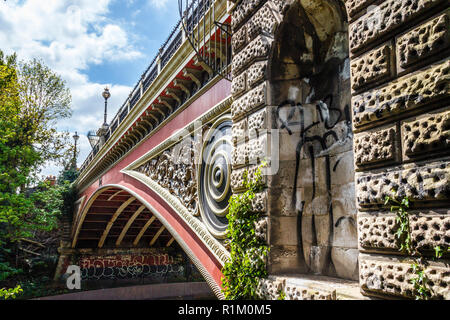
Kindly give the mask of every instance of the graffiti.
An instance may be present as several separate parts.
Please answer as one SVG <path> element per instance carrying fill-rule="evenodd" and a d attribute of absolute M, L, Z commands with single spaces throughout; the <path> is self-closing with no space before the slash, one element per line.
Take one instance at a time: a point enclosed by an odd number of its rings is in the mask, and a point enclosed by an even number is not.
<path fill-rule="evenodd" d="M 86 269 L 81 269 L 81 276 L 82 280 L 119 279 L 148 278 L 158 278 L 171 275 L 183 275 L 184 271 L 184 266 L 176 264 L 172 264 L 168 265 L 151 265 L 118 267 L 110 267 L 102 268 L 94 267 Z"/>
<path fill-rule="evenodd" d="M 100 257 L 90 256 L 80 258 L 79 263 L 81 271 L 81 280 L 120 279 L 159 277 L 176 274 L 181 275 L 184 271 L 183 265 L 179 265 L 180 260 L 166 254 L 149 254 L 145 255 L 120 255 Z"/>
<path fill-rule="evenodd" d="M 287 100 L 279 105 L 276 111 L 276 119 L 281 122 L 280 130 L 285 129 L 291 136 L 295 131 L 299 131 L 299 141 L 296 147 L 296 160 L 295 177 L 297 178 L 299 173 L 301 153 L 306 148 L 311 161 L 312 174 L 315 175 L 315 163 L 316 155 L 320 156 L 325 155 L 327 175 L 327 190 L 331 192 L 331 178 L 330 156 L 328 152 L 331 148 L 337 144 L 343 144 L 352 139 L 351 119 L 349 106 L 346 105 L 343 113 L 340 109 L 329 107 L 333 102 L 333 98 L 331 94 L 322 101 L 319 101 L 315 104 L 302 105 L 291 100 Z M 312 106 L 316 111 L 319 116 L 319 121 L 315 121 L 311 123 L 306 123 L 305 109 Z M 286 106 L 291 107 L 286 119 L 283 119 L 280 114 L 280 110 Z M 313 193 L 312 197 L 314 200 L 316 193 L 316 178 L 313 176 Z M 297 179 L 295 179 L 293 196 L 294 204 L 296 199 L 296 195 Z M 345 121 L 345 128 L 343 133 L 342 128 L 336 128 L 341 121 Z M 293 120 L 297 111 L 299 114 L 298 121 Z M 337 170 L 338 161 L 333 168 L 333 172 Z M 299 129 L 292 128 L 299 125 Z"/>
<path fill-rule="evenodd" d="M 299 225 L 301 229 L 304 254 L 307 263 L 313 271 L 323 274 L 332 262 L 331 255 L 331 248 L 335 231 L 334 228 L 339 226 L 342 216 L 334 225 L 332 198 L 332 172 L 338 171 L 342 160 L 337 155 L 343 152 L 338 149 L 352 143 L 352 134 L 350 109 L 347 104 L 343 110 L 333 107 L 333 96 L 329 95 L 323 99 L 316 102 L 304 104 L 297 103 L 293 100 L 286 100 L 277 107 L 275 116 L 281 132 L 286 131 L 290 137 L 298 133 L 298 141 L 295 145 L 295 176 L 292 194 L 292 200 L 294 207 L 299 201 Z M 300 176 L 300 172 L 307 172 L 301 169 L 310 169 L 311 176 L 308 182 L 302 182 L 305 176 Z M 298 187 L 308 190 L 301 199 L 298 199 Z M 331 155 L 336 155 L 336 162 L 332 166 Z M 299 186 L 299 178 L 301 182 L 303 184 Z M 353 220 L 351 216 L 345 218 Z"/>

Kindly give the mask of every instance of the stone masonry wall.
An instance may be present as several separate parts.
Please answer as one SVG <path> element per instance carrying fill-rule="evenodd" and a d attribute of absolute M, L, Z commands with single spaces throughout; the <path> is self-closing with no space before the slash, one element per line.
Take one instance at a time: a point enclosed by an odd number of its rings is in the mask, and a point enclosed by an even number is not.
<path fill-rule="evenodd" d="M 350 12 L 350 41 L 352 85 L 352 103 L 356 176 L 356 195 L 358 210 L 358 233 L 360 252 L 360 286 L 364 294 L 382 297 L 414 297 L 414 288 L 410 280 L 415 276 L 411 266 L 413 259 L 400 253 L 395 234 L 398 227 L 394 213 L 389 212 L 384 205 L 384 198 L 395 190 L 400 198 L 407 196 L 412 202 L 410 223 L 412 234 L 412 243 L 427 259 L 429 263 L 425 271 L 430 280 L 430 287 L 434 295 L 439 298 L 450 299 L 450 273 L 448 255 L 437 261 L 432 260 L 435 246 L 450 247 L 450 237 L 449 134 L 450 126 L 449 117 L 450 71 L 449 50 L 449 17 L 448 1 L 386 0 L 362 4 Z"/>
<path fill-rule="evenodd" d="M 384 207 L 384 198 L 394 187 L 399 197 L 408 196 L 412 202 L 411 221 L 413 244 L 431 261 L 425 270 L 429 277 L 434 295 L 450 300 L 450 275 L 448 254 L 438 261 L 432 261 L 433 247 L 439 245 L 444 248 L 450 246 L 450 172 L 449 165 L 450 124 L 449 93 L 450 12 L 448 0 L 342 0 L 341 4 L 348 14 L 348 44 L 351 84 L 347 94 L 351 94 L 351 114 L 353 141 L 353 157 L 356 173 L 354 179 L 357 216 L 360 288 L 366 296 L 413 298 L 411 258 L 400 254 L 394 235 L 397 227 L 394 214 Z M 274 118 L 274 93 L 277 89 L 286 96 L 293 95 L 284 86 L 277 87 L 269 82 L 278 76 L 271 73 L 270 58 L 279 47 L 275 46 L 277 32 L 290 5 L 297 2 L 314 12 L 316 2 L 305 0 L 240 0 L 234 2 L 232 13 L 233 45 L 232 81 L 233 155 L 232 188 L 235 193 L 242 191 L 242 172 L 247 169 L 252 173 L 265 155 L 273 155 L 272 146 L 275 140 L 269 129 L 278 127 Z M 297 220 L 291 216 L 286 181 L 292 181 L 292 171 L 281 166 L 281 170 L 275 175 L 265 177 L 266 190 L 255 199 L 255 210 L 261 211 L 261 222 L 258 226 L 258 233 L 267 239 L 273 250 L 268 262 L 269 273 L 302 273 L 309 272 L 305 262 L 297 253 L 302 252 Z M 283 64 L 283 75 L 292 79 L 301 78 L 303 71 L 293 66 L 296 62 L 278 53 Z M 271 211 L 277 211 L 284 218 L 284 231 L 277 227 L 281 220 Z M 316 9 L 317 21 L 324 12 Z M 328 35 L 326 31 L 318 37 L 322 40 Z M 281 247 L 274 245 L 274 236 Z M 345 209 L 355 204 L 348 202 Z M 289 34 L 284 41 L 290 41 Z M 270 230 L 278 230 L 276 235 Z"/>

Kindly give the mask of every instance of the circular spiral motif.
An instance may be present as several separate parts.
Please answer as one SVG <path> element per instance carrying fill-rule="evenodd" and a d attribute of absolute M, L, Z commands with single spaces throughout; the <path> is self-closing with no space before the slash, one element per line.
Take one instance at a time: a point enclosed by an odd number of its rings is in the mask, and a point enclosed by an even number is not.
<path fill-rule="evenodd" d="M 224 116 L 215 122 L 209 131 L 202 149 L 201 162 L 198 177 L 200 208 L 202 219 L 212 235 L 218 238 L 224 238 L 228 224 L 227 215 L 229 206 L 228 201 L 231 195 L 231 153 L 232 149 L 231 138 L 231 131 L 232 123 L 229 116 Z"/>

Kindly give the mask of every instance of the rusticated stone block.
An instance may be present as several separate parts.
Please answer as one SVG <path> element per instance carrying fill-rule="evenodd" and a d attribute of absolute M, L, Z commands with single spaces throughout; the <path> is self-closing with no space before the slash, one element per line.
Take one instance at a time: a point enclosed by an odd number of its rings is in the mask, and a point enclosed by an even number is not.
<path fill-rule="evenodd" d="M 246 77 L 247 79 L 246 74 L 244 71 L 242 74 L 232 80 L 231 93 L 235 98 L 239 96 L 243 93 L 245 92 L 246 88 L 246 82 L 247 84 Z"/>
<path fill-rule="evenodd" d="M 252 209 L 254 212 L 258 212 L 262 213 L 267 211 L 267 193 L 265 190 L 264 192 L 256 193 L 254 198 L 252 200 Z"/>
<path fill-rule="evenodd" d="M 267 65 L 267 61 L 262 61 L 254 64 L 248 69 L 247 75 L 248 87 L 252 87 L 260 81 L 265 79 Z"/>
<path fill-rule="evenodd" d="M 241 29 L 233 34 L 232 41 L 232 43 L 233 53 L 236 54 L 247 44 L 247 29 L 245 25 L 241 28 Z"/>
<path fill-rule="evenodd" d="M 345 3 L 347 10 L 348 15 L 351 17 L 352 17 L 357 13 L 364 10 L 365 9 L 372 3 L 376 0 L 346 0 Z"/>
<path fill-rule="evenodd" d="M 245 169 L 246 168 L 242 169 L 236 169 L 232 170 L 231 175 L 231 185 L 233 192 L 235 192 L 241 190 L 245 188 L 245 181 L 243 177 Z"/>
<path fill-rule="evenodd" d="M 354 91 L 388 78 L 393 74 L 393 52 L 391 44 L 386 44 L 364 55 L 360 58 L 354 60 L 351 64 L 352 88 Z"/>
<path fill-rule="evenodd" d="M 242 121 L 233 122 L 232 127 L 232 142 L 234 146 L 237 142 L 244 141 L 247 135 L 247 120 L 245 117 Z"/>
<path fill-rule="evenodd" d="M 270 300 L 274 300 L 278 299 L 284 287 L 284 285 L 285 281 L 274 281 L 270 279 L 260 279 L 258 285 L 256 292 L 257 296 L 261 298 L 262 299 Z"/>
<path fill-rule="evenodd" d="M 232 166 L 235 167 L 243 166 L 247 164 L 248 162 L 248 146 L 244 141 L 243 143 L 236 145 L 238 146 L 233 146 L 232 151 Z"/>
<path fill-rule="evenodd" d="M 263 241 L 267 241 L 267 236 L 268 222 L 268 218 L 266 217 L 264 218 L 263 218 L 254 223 L 255 227 L 255 236 Z"/>
<path fill-rule="evenodd" d="M 395 230 L 397 225 L 395 216 L 386 215 L 372 216 L 366 216 L 358 215 L 358 233 L 359 243 L 361 247 L 366 248 L 379 248 L 398 249 L 397 242 L 395 236 Z"/>
<path fill-rule="evenodd" d="M 237 76 L 242 69 L 254 61 L 257 60 L 267 59 L 270 51 L 273 40 L 267 37 L 260 35 L 246 46 L 240 53 L 234 55 L 232 63 L 232 71 L 234 76 Z"/>
<path fill-rule="evenodd" d="M 267 111 L 266 109 L 262 109 L 262 110 L 255 113 L 249 116 L 248 120 L 249 128 L 249 136 L 253 137 L 254 136 L 266 130 L 268 121 L 267 116 Z"/>
<path fill-rule="evenodd" d="M 433 250 L 434 247 L 439 246 L 445 248 L 450 246 L 450 216 L 446 215 L 424 214 L 414 214 L 410 213 L 410 218 L 411 238 L 413 247 L 420 251 L 425 250 Z M 376 215 L 359 215 L 358 220 L 358 233 L 360 246 L 364 248 L 374 248 L 400 250 L 395 234 L 398 228 L 395 216 L 390 214 L 378 214 Z"/>
<path fill-rule="evenodd" d="M 418 250 L 432 250 L 437 246 L 444 248 L 450 247 L 450 216 L 416 216 L 418 215 L 410 217 L 410 220 L 412 243 Z"/>
<path fill-rule="evenodd" d="M 261 85 L 255 88 L 248 92 L 243 96 L 233 102 L 231 107 L 231 111 L 233 120 L 235 120 L 266 103 L 266 86 L 264 82 Z"/>
<path fill-rule="evenodd" d="M 403 148 L 407 156 L 412 157 L 412 156 L 442 150 L 447 150 L 450 146 L 450 111 L 447 111 L 417 120 L 404 123 L 402 127 L 404 140 L 403 143 Z"/>
<path fill-rule="evenodd" d="M 369 43 L 395 30 L 399 27 L 415 19 L 426 12 L 430 9 L 446 1 L 447 0 L 387 0 L 355 21 L 350 28 L 350 44 L 351 52 L 357 52 Z"/>
<path fill-rule="evenodd" d="M 280 14 L 283 14 L 288 6 L 289 6 L 289 1 L 283 0 L 271 0 L 274 6 Z"/>
<path fill-rule="evenodd" d="M 237 29 L 256 9 L 264 0 L 244 0 L 239 3 L 235 8 L 232 15 L 231 23 L 233 31 L 236 31 L 236 27 Z"/>
<path fill-rule="evenodd" d="M 398 261 L 376 260 L 372 258 L 360 257 L 360 284 L 363 290 L 380 294 L 387 294 L 410 298 L 414 298 L 414 287 L 411 280 L 418 276 L 414 273 L 411 265 L 412 261 L 405 260 L 402 262 Z M 428 284 L 432 291 L 434 297 L 438 298 L 449 299 L 450 295 L 449 285 L 450 283 L 450 272 L 445 265 L 428 265 L 424 271 L 429 280 Z"/>
<path fill-rule="evenodd" d="M 385 196 L 392 196 L 392 189 L 396 190 L 396 196 L 402 198 L 406 196 L 413 202 L 422 201 L 448 201 L 450 198 L 450 184 L 447 182 L 450 181 L 450 162 L 434 163 L 422 166 L 418 166 L 377 174 L 369 174 L 357 177 L 357 201 L 361 209 L 362 208 L 374 206 L 381 207 L 384 203 Z"/>
<path fill-rule="evenodd" d="M 386 161 L 395 160 L 396 156 L 396 138 L 397 134 L 396 130 L 396 126 L 389 127 L 391 128 L 373 132 L 364 132 L 355 136 L 354 142 L 355 162 L 357 166 L 362 166 Z"/>
<path fill-rule="evenodd" d="M 266 3 L 263 7 L 256 12 L 246 25 L 247 29 L 247 35 L 249 41 L 253 39 L 257 36 L 262 33 L 271 35 L 273 34 L 278 23 L 277 19 L 275 18 L 274 11 L 271 7 L 270 3 Z"/>
<path fill-rule="evenodd" d="M 286 285 L 285 292 L 286 300 L 336 300 L 332 292 L 324 291 L 320 291 L 305 287 L 289 285 Z"/>
<path fill-rule="evenodd" d="M 354 119 L 354 126 L 357 128 L 378 120 L 382 120 L 397 114 L 406 110 L 414 109 L 427 104 L 448 98 L 450 95 L 450 61 L 448 60 L 421 71 L 404 77 L 392 82 L 388 85 L 354 97 L 352 100 Z"/>
<path fill-rule="evenodd" d="M 256 162 L 258 161 L 262 161 L 269 157 L 270 157 L 270 136 L 267 134 L 262 135 L 262 136 L 252 139 L 249 140 L 247 146 L 248 144 L 248 159 L 249 163 L 254 164 L 258 163 Z"/>
<path fill-rule="evenodd" d="M 234 193 L 235 192 L 240 191 L 246 188 L 245 184 L 244 173 L 246 170 L 247 172 L 247 176 L 250 181 L 254 181 L 255 177 L 255 175 L 258 169 L 258 165 L 254 165 L 245 168 L 235 169 L 232 170 L 230 180 L 231 178 L 231 187 Z M 267 182 L 267 178 L 263 175 L 261 181 L 261 185 L 265 185 Z"/>
<path fill-rule="evenodd" d="M 418 27 L 415 29 L 406 33 L 397 39 L 397 55 L 399 60 L 399 64 L 402 68 L 406 68 L 413 64 L 423 60 L 436 53 L 449 47 L 450 43 L 450 12 L 448 9 L 447 12 Z"/>

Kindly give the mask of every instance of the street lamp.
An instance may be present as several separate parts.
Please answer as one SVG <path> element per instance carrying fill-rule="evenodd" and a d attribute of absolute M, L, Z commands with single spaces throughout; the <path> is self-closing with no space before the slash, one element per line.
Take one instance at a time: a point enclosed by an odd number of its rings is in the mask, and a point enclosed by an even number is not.
<path fill-rule="evenodd" d="M 103 126 L 106 127 L 108 126 L 107 121 L 107 101 L 111 95 L 108 88 L 106 87 L 103 92 L 102 95 L 105 100 L 105 105 L 104 118 L 104 122 Z"/>
<path fill-rule="evenodd" d="M 76 131 L 74 135 L 73 134 L 74 144 L 74 151 L 73 164 L 76 169 L 76 164 L 77 158 L 76 160 L 77 156 L 76 157 L 77 149 L 77 141 L 79 140 L 79 136 L 78 135 Z"/>

